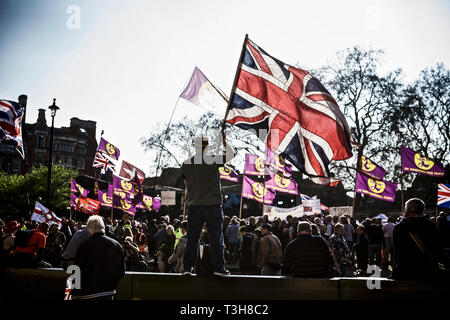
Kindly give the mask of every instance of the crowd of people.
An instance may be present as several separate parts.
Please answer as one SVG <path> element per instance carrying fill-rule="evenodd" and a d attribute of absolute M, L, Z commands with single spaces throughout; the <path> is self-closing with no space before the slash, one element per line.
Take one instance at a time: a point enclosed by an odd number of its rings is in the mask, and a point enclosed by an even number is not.
<path fill-rule="evenodd" d="M 422 214 L 418 215 L 422 226 L 406 215 L 398 218 L 390 216 L 386 222 L 379 218 L 367 218 L 361 222 L 350 216 L 333 216 L 327 215 L 295 217 L 289 216 L 285 219 L 276 219 L 270 222 L 267 216 L 241 219 L 235 216 L 231 217 L 225 216 L 222 225 L 225 264 L 237 274 L 288 275 L 302 277 L 365 276 L 368 265 L 375 265 L 389 273 L 394 270 L 398 277 L 406 275 L 418 278 L 423 276 L 402 269 L 408 254 L 428 246 L 438 261 L 445 261 L 446 257 L 444 248 L 450 248 L 450 228 L 446 213 L 442 212 L 437 217 L 425 218 Z M 168 216 L 164 216 L 159 219 L 112 220 L 104 217 L 104 236 L 116 241 L 122 247 L 125 269 L 129 271 L 179 273 L 184 272 L 183 259 L 187 241 L 188 225 L 183 216 L 173 219 Z M 74 263 L 79 246 L 90 237 L 83 222 L 64 219 L 61 224 L 38 224 L 34 221 L 12 221 L 2 224 L 1 244 L 2 254 L 2 265 L 18 268 L 64 268 Z M 211 253 L 207 227 L 204 225 L 198 244 L 199 248 L 194 269 L 198 273 L 208 273 L 208 265 Z M 405 225 L 411 227 L 405 236 L 400 233 Z M 423 243 L 417 248 L 406 248 L 418 241 Z M 419 240 L 409 237 L 413 230 L 416 234 Z M 428 252 L 422 252 L 421 260 L 426 259 Z M 443 249 L 444 256 L 440 254 L 439 248 Z"/>

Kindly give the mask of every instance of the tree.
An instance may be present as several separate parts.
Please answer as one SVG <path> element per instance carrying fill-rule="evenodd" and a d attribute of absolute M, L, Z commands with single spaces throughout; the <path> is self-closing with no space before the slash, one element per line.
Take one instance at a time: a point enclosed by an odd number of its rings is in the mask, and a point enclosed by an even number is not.
<path fill-rule="evenodd" d="M 35 169 L 25 175 L 14 174 L 10 175 L 0 171 L 0 214 L 7 219 L 22 216 L 28 218 L 34 207 L 35 201 L 39 201 L 45 205 L 45 201 L 47 192 L 47 183 L 48 169 L 45 165 Z M 78 171 L 70 168 L 57 164 L 52 166 L 51 194 L 50 209 L 60 216 L 62 212 L 66 212 L 70 202 L 70 180 L 78 175 Z"/>

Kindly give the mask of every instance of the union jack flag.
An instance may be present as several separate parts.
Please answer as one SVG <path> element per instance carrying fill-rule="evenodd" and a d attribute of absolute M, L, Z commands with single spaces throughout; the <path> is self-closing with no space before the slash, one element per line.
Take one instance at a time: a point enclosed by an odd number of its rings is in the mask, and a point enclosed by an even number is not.
<path fill-rule="evenodd" d="M 323 85 L 307 71 L 290 66 L 271 56 L 246 37 L 244 45 L 237 78 L 228 107 L 226 121 L 243 129 L 262 130 L 268 133 L 264 137 L 260 137 L 271 151 L 285 157 L 301 171 L 309 176 L 315 183 L 330 184 L 328 164 L 332 160 L 344 160 L 352 157 L 351 146 L 351 134 L 348 124 L 337 103 Z"/>
<path fill-rule="evenodd" d="M 105 172 L 108 170 L 115 172 L 115 164 L 106 156 L 100 152 L 97 151 L 94 160 L 93 167 L 96 168 L 101 168 L 101 170 Z"/>
<path fill-rule="evenodd" d="M 437 205 L 441 207 L 450 208 L 450 184 L 438 184 L 438 194 Z"/>
<path fill-rule="evenodd" d="M 22 125 L 23 113 L 24 109 L 22 105 L 16 102 L 11 101 L 7 100 L 0 100 L 0 143 L 8 144 L 14 146 L 24 160 L 24 154 L 22 136 Z"/>

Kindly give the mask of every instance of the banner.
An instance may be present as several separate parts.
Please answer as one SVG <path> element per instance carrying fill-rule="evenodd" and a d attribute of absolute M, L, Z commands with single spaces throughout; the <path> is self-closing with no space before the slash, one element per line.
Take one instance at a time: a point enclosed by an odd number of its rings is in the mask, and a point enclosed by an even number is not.
<path fill-rule="evenodd" d="M 303 200 L 302 203 L 304 210 L 305 215 L 312 215 L 321 214 L 322 210 L 321 211 L 321 206 L 320 199 L 312 199 L 310 200 Z"/>
<path fill-rule="evenodd" d="M 262 158 L 256 155 L 250 154 L 246 154 L 245 166 L 244 173 L 246 175 L 264 175 L 265 173 L 265 160 Z"/>
<path fill-rule="evenodd" d="M 386 170 L 379 166 L 368 158 L 364 156 L 361 156 L 361 171 L 367 175 L 368 175 L 373 178 L 378 179 L 383 179 L 386 174 Z"/>
<path fill-rule="evenodd" d="M 440 177 L 444 176 L 445 172 L 444 166 L 440 163 L 430 158 L 424 156 L 417 152 L 405 147 L 402 147 L 401 150 L 402 172 L 412 172 L 431 176 L 436 177 Z"/>
<path fill-rule="evenodd" d="M 264 206 L 264 210 L 263 208 L 264 215 L 267 215 L 269 220 L 273 221 L 274 220 L 278 218 L 282 220 L 286 220 L 287 216 L 290 215 L 293 217 L 301 217 L 305 214 L 303 205 L 301 205 L 291 208 L 281 208 L 273 206 L 265 205 Z"/>
<path fill-rule="evenodd" d="M 340 207 L 329 207 L 329 215 L 334 216 L 339 216 L 346 215 L 353 216 L 353 207 L 351 206 L 342 206 Z"/>
<path fill-rule="evenodd" d="M 285 176 L 291 176 L 292 174 L 292 165 L 287 164 L 282 156 L 273 153 L 267 146 L 266 151 L 266 168 L 274 173 L 281 172 Z"/>
<path fill-rule="evenodd" d="M 356 181 L 355 192 L 367 195 L 372 197 L 378 199 L 391 202 L 395 202 L 395 193 L 397 189 L 397 184 L 387 181 L 374 179 L 364 175 L 357 172 L 357 177 Z"/>
<path fill-rule="evenodd" d="M 108 185 L 108 192 L 104 192 L 100 190 L 98 190 L 98 200 L 102 206 L 111 208 L 113 206 L 112 193 L 113 192 L 112 185 Z"/>
<path fill-rule="evenodd" d="M 264 187 L 264 184 L 260 182 L 256 182 L 244 175 L 242 193 L 242 197 L 255 200 L 261 203 L 268 204 L 272 204 L 275 198 L 276 194 L 275 192 Z"/>
<path fill-rule="evenodd" d="M 150 211 L 154 210 L 153 209 L 153 199 L 152 197 L 147 195 L 143 195 L 141 201 L 136 203 L 136 209 L 144 209 Z"/>
<path fill-rule="evenodd" d="M 169 206 L 176 205 L 176 192 L 174 191 L 161 191 L 161 205 L 165 205 Z"/>
<path fill-rule="evenodd" d="M 298 186 L 296 182 L 290 178 L 288 177 L 284 177 L 281 172 L 271 175 L 271 179 L 266 181 L 265 184 L 266 188 L 276 191 L 296 195 L 298 195 Z"/>
<path fill-rule="evenodd" d="M 100 141 L 98 146 L 97 151 L 103 153 L 116 160 L 118 160 L 118 159 L 120 155 L 120 150 L 116 147 L 101 137 L 100 136 Z"/>
<path fill-rule="evenodd" d="M 88 198 L 78 198 L 76 202 L 76 205 L 75 210 L 88 214 L 97 215 L 99 214 L 100 207 L 101 205 L 100 201 L 95 200 Z"/>
<path fill-rule="evenodd" d="M 35 221 L 39 223 L 47 222 L 48 224 L 55 223 L 61 224 L 62 220 L 62 219 L 56 216 L 55 213 L 50 210 L 37 201 L 36 201 L 34 210 L 31 217 L 31 221 Z"/>
<path fill-rule="evenodd" d="M 81 197 L 87 197 L 89 190 L 85 189 L 80 185 L 72 178 L 71 181 L 71 192 L 76 194 L 79 193 Z"/>
<path fill-rule="evenodd" d="M 220 179 L 225 180 L 226 180 L 238 183 L 240 179 L 239 178 L 239 174 L 228 166 L 222 166 L 224 167 L 219 167 Z"/>
<path fill-rule="evenodd" d="M 118 192 L 122 191 L 130 195 L 134 193 L 134 182 L 125 180 L 113 175 L 113 192 Z"/>
<path fill-rule="evenodd" d="M 71 193 L 70 196 L 70 206 L 72 207 L 76 207 L 76 205 L 78 198 L 77 196 Z"/>
<path fill-rule="evenodd" d="M 135 215 L 136 211 L 136 207 L 135 206 L 132 202 L 132 200 L 129 193 L 124 192 L 123 190 L 113 188 L 113 208 L 122 210 L 124 212 L 130 215 Z"/>

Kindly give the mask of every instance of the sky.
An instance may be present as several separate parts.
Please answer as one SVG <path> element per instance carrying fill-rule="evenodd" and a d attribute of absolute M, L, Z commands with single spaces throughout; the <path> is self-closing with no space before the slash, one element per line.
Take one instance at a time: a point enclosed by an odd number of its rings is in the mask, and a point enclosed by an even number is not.
<path fill-rule="evenodd" d="M 349 1 L 231 0 L 227 1 L 201 0 L 182 1 L 122 0 L 0 0 L 0 98 L 14 100 L 21 94 L 28 94 L 27 123 L 35 123 L 40 108 L 47 109 L 54 97 L 60 109 L 55 118 L 55 127 L 69 126 L 71 117 L 97 121 L 97 141 L 103 129 L 103 137 L 121 149 L 121 158 L 149 173 L 152 155 L 144 151 L 139 139 L 148 136 L 155 124 L 166 123 L 195 66 L 199 67 L 209 79 L 229 95 L 245 34 L 268 53 L 286 63 L 313 69 L 333 62 L 336 52 L 355 45 L 380 49 L 386 52 L 382 72 L 402 68 L 405 81 L 413 81 L 423 68 L 443 62 L 448 66 L 450 55 L 450 2 L 445 0 Z M 180 98 L 175 111 L 174 121 L 186 115 L 193 117 L 201 114 L 201 109 Z"/>

